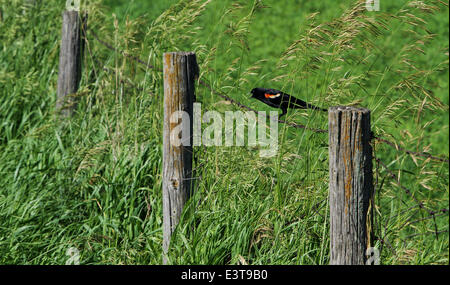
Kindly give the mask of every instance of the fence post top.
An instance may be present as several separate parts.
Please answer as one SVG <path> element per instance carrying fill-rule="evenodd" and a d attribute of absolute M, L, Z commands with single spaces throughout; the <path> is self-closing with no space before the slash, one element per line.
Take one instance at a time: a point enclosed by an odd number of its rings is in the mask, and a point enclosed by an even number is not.
<path fill-rule="evenodd" d="M 65 10 L 64 12 L 63 10 L 63 15 L 69 15 L 78 16 L 79 12 L 80 11 L 74 10 Z"/>
<path fill-rule="evenodd" d="M 329 112 L 357 112 L 366 113 L 370 113 L 370 110 L 366 108 L 349 106 L 334 106 L 329 108 Z"/>
<path fill-rule="evenodd" d="M 178 51 L 176 52 L 168 52 L 164 53 L 164 56 L 169 55 L 177 55 L 184 56 L 195 55 L 195 52 L 189 51 L 190 52 Z"/>

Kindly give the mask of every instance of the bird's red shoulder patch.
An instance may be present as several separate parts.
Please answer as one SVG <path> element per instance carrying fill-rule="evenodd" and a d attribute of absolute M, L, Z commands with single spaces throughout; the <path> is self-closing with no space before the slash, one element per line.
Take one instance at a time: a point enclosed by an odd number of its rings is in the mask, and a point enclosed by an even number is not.
<path fill-rule="evenodd" d="M 280 96 L 280 93 L 275 94 L 265 93 L 265 98 L 271 99 L 276 98 Z"/>

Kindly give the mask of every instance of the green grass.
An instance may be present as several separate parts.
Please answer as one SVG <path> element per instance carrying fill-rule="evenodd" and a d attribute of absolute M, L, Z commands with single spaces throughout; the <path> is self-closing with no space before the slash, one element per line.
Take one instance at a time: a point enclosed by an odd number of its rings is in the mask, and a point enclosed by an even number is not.
<path fill-rule="evenodd" d="M 35 7 L 25 1 L 0 1 L 0 222 L 0 264 L 65 264 L 69 247 L 76 247 L 81 253 L 80 264 L 160 264 L 162 260 L 162 206 L 161 183 L 163 81 L 161 70 L 162 52 L 191 50 L 197 53 L 202 78 L 216 89 L 255 109 L 270 111 L 268 107 L 249 99 L 248 92 L 255 86 L 279 88 L 320 106 L 352 104 L 372 109 L 372 128 L 376 133 L 409 149 L 448 156 L 448 88 L 448 5 L 422 2 L 440 7 L 432 15 L 407 5 L 410 1 L 381 1 L 381 10 L 340 20 L 356 1 L 312 1 L 264 0 L 264 7 L 251 1 L 212 1 L 203 7 L 204 1 L 86 1 L 89 12 L 89 26 L 106 42 L 155 66 L 153 70 L 104 47 L 89 34 L 77 111 L 72 120 L 61 120 L 55 113 L 62 1 L 38 1 Z M 180 225 L 172 239 L 169 260 L 173 264 L 329 264 L 328 163 L 328 136 L 279 125 L 279 152 L 275 158 L 261 158 L 256 147 L 196 147 L 195 194 L 186 206 Z M 448 213 L 439 214 L 433 219 L 387 176 L 387 171 L 373 163 L 376 175 L 375 246 L 381 248 L 381 264 L 449 264 Z M 375 153 L 427 209 L 448 209 L 449 175 L 448 164 L 430 161 L 397 152 L 387 145 L 375 145 Z M 286 120 L 316 128 L 328 128 L 326 115 L 302 110 L 289 112 Z M 240 110 L 212 93 L 207 88 L 197 86 L 197 96 L 204 110 Z"/>

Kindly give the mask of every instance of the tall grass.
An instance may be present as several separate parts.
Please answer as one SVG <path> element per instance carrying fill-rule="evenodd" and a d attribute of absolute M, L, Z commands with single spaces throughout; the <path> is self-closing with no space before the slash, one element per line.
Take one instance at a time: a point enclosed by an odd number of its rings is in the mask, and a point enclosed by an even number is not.
<path fill-rule="evenodd" d="M 129 14 L 134 2 L 129 3 L 123 14 L 110 14 L 99 0 L 85 1 L 89 12 L 89 28 L 117 51 L 104 46 L 88 31 L 78 110 L 71 120 L 62 121 L 54 114 L 62 3 L 52 0 L 34 2 L 1 0 L 0 43 L 0 194 L 0 264 L 65 264 L 68 248 L 75 247 L 81 252 L 81 264 L 160 264 L 162 260 L 161 160 L 162 132 L 162 52 L 191 49 L 197 53 L 202 80 L 233 98 L 256 109 L 270 110 L 245 96 L 255 85 L 282 89 L 314 104 L 325 107 L 342 104 L 363 106 L 372 110 L 372 127 L 376 134 L 393 140 L 406 148 L 448 155 L 448 30 L 435 23 L 448 20 L 448 6 L 441 1 L 399 1 L 378 12 L 366 12 L 363 1 L 344 1 L 340 6 L 301 2 L 305 9 L 320 10 L 321 14 L 303 15 L 298 29 L 291 34 L 292 27 L 284 27 L 298 20 L 286 17 L 283 25 L 269 15 L 291 14 L 274 1 L 237 2 L 233 1 L 178 1 L 157 17 L 151 14 L 134 17 Z M 256 147 L 200 147 L 195 149 L 195 194 L 186 206 L 181 222 L 172 239 L 169 260 L 173 264 L 328 264 L 328 135 L 280 126 L 279 151 L 275 158 L 261 158 Z M 374 163 L 375 183 L 375 245 L 380 248 L 382 264 L 448 264 L 448 213 L 430 217 L 389 177 L 384 169 Z M 428 209 L 448 208 L 448 165 L 398 152 L 386 145 L 375 145 L 375 153 Z M 196 94 L 204 110 L 238 110 L 237 106 L 220 99 L 200 84 Z M 291 111 L 286 118 L 315 128 L 326 128 L 327 117 L 317 111 Z M 139 63 L 127 54 L 140 57 Z"/>

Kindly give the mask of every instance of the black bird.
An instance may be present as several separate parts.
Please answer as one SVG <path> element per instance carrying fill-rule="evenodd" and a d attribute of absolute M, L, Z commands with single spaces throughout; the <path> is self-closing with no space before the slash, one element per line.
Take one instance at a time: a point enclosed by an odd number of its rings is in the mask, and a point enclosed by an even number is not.
<path fill-rule="evenodd" d="M 278 117 L 280 118 L 286 114 L 288 108 L 293 109 L 308 109 L 306 108 L 318 110 L 325 111 L 328 110 L 313 105 L 303 101 L 281 91 L 274 89 L 258 88 L 254 88 L 251 92 L 252 95 L 251 98 L 255 98 L 272 107 L 282 109 L 282 114 Z"/>

